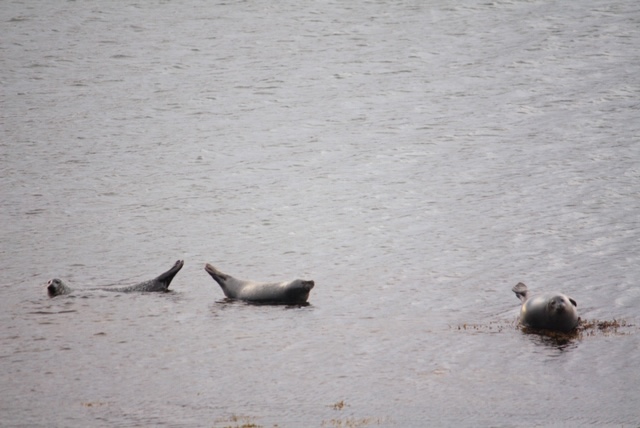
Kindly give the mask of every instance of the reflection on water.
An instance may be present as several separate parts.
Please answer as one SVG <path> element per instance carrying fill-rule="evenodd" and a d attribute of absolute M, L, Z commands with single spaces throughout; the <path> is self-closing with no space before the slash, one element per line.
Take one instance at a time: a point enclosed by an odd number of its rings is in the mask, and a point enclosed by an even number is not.
<path fill-rule="evenodd" d="M 577 331 L 572 333 L 564 333 L 545 330 L 533 329 L 526 327 L 522 328 L 523 333 L 527 334 L 535 343 L 538 343 L 559 351 L 564 351 L 572 349 L 576 347 L 580 339 L 580 335 Z"/>
<path fill-rule="evenodd" d="M 621 336 L 633 334 L 637 331 L 634 325 L 629 323 L 625 320 L 579 320 L 579 326 L 570 332 L 564 332 L 533 328 L 524 326 L 520 326 L 521 331 L 529 337 L 536 343 L 544 344 L 550 348 L 556 349 L 560 351 L 570 350 L 578 346 L 578 344 L 586 338 L 598 336 Z"/>

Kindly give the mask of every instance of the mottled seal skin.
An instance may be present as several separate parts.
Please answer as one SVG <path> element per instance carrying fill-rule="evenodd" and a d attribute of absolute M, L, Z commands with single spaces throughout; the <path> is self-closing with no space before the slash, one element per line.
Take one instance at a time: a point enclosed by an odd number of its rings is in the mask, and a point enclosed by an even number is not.
<path fill-rule="evenodd" d="M 119 292 L 167 292 L 170 284 L 173 279 L 183 266 L 185 261 L 179 260 L 175 262 L 172 268 L 153 279 L 135 285 L 124 287 L 92 288 L 88 290 L 99 290 Z M 74 290 L 68 286 L 61 280 L 57 278 L 55 278 L 48 281 L 47 286 L 47 291 L 49 296 L 52 297 L 71 293 Z"/>
<path fill-rule="evenodd" d="M 306 280 L 296 279 L 292 281 L 275 283 L 257 282 L 237 279 L 227 274 L 222 273 L 210 264 L 205 264 L 205 271 L 219 284 L 227 298 L 241 300 L 256 303 L 285 304 L 293 305 L 306 303 L 311 290 L 315 285 L 313 280 Z"/>
<path fill-rule="evenodd" d="M 530 297 L 526 284 L 519 283 L 511 289 L 522 302 L 520 314 L 520 323 L 525 326 L 535 328 L 553 330 L 564 332 L 569 332 L 578 326 L 579 320 L 576 301 L 566 295 L 559 293 L 551 293 Z"/>

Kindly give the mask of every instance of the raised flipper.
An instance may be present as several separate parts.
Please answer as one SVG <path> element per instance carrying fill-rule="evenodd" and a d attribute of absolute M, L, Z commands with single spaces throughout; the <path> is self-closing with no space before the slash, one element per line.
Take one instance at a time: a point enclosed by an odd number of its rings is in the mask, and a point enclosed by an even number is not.
<path fill-rule="evenodd" d="M 522 302 L 526 301 L 528 297 L 528 291 L 527 287 L 524 283 L 520 282 L 511 289 Z"/>

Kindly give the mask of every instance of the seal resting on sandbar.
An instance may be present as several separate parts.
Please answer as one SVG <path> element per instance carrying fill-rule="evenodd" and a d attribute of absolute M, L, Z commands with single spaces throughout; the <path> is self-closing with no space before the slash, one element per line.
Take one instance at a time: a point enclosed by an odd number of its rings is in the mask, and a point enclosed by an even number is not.
<path fill-rule="evenodd" d="M 205 271 L 219 284 L 227 298 L 241 300 L 256 303 L 288 304 L 290 305 L 305 304 L 309 296 L 310 291 L 314 286 L 314 281 L 297 279 L 286 282 L 275 282 L 271 283 L 250 281 L 237 279 L 229 275 L 222 273 L 210 264 L 205 264 Z"/>
<path fill-rule="evenodd" d="M 173 279 L 183 266 L 185 261 L 179 260 L 175 262 L 172 268 L 155 278 L 135 285 L 123 287 L 113 287 L 93 288 L 87 290 L 99 290 L 119 292 L 167 292 L 170 284 Z M 74 290 L 68 286 L 61 280 L 57 278 L 55 278 L 48 281 L 47 286 L 47 292 L 50 297 L 71 293 Z"/>
<path fill-rule="evenodd" d="M 574 329 L 578 325 L 579 319 L 577 311 L 577 304 L 575 300 L 561 293 L 551 293 L 530 297 L 526 284 L 519 283 L 511 289 L 522 302 L 520 313 L 520 323 L 525 326 L 535 328 L 568 332 Z"/>

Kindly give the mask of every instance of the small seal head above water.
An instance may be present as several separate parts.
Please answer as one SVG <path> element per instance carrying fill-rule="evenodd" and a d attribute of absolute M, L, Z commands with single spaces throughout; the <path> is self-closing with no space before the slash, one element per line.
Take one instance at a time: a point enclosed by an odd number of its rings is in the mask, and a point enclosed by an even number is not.
<path fill-rule="evenodd" d="M 52 297 L 59 295 L 71 293 L 72 289 L 66 285 L 63 281 L 57 278 L 53 278 L 47 282 L 47 291 L 49 296 Z"/>
<path fill-rule="evenodd" d="M 530 297 L 526 284 L 519 283 L 511 289 L 522 302 L 520 314 L 520 323 L 525 326 L 535 328 L 568 332 L 574 329 L 578 324 L 579 320 L 576 301 L 565 295 L 560 293 L 552 293 Z"/>
<path fill-rule="evenodd" d="M 110 287 L 96 288 L 100 290 L 119 292 L 167 292 L 170 284 L 173 279 L 183 266 L 185 261 L 179 260 L 175 262 L 172 268 L 153 279 L 135 285 L 124 287 Z M 62 281 L 56 278 L 47 282 L 47 292 L 50 297 L 71 293 L 74 290 L 68 286 Z"/>
<path fill-rule="evenodd" d="M 205 264 L 205 271 L 219 284 L 227 298 L 242 300 L 255 303 L 289 304 L 293 305 L 306 303 L 309 296 L 310 291 L 314 286 L 314 281 L 297 279 L 287 282 L 271 283 L 250 281 L 237 279 L 227 274 L 222 273 L 210 264 Z"/>

